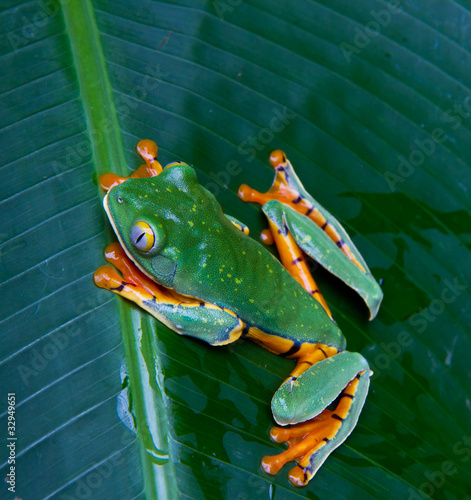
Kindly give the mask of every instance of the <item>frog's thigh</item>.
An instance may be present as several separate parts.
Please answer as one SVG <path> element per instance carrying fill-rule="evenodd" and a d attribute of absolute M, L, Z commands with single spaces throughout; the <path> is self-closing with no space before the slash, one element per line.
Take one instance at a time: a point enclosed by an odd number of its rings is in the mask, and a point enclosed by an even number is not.
<path fill-rule="evenodd" d="M 371 274 L 363 271 L 356 265 L 340 250 L 342 242 L 336 243 L 329 237 L 323 229 L 315 224 L 307 217 L 301 214 L 290 207 L 274 200 L 263 205 L 263 210 L 269 220 L 284 231 L 289 233 L 302 250 L 320 264 L 331 273 L 339 278 L 360 295 L 370 310 L 370 319 L 375 317 L 379 308 L 383 295 L 380 287 Z"/>
<path fill-rule="evenodd" d="M 273 239 L 276 244 L 280 258 L 284 266 L 293 277 L 320 303 L 331 319 L 334 318 L 312 275 L 308 268 L 304 253 L 289 231 L 284 219 L 284 205 L 277 201 L 271 201 L 262 208 L 269 221 L 270 229 Z"/>
<path fill-rule="evenodd" d="M 281 425 L 298 424 L 286 429 L 274 428 L 271 436 L 278 442 L 289 442 L 290 447 L 284 452 L 274 457 L 264 457 L 262 464 L 264 471 L 275 474 L 288 462 L 296 460 L 299 464 L 290 471 L 289 477 L 292 483 L 299 486 L 307 484 L 332 451 L 340 445 L 352 431 L 356 424 L 368 391 L 370 371 L 367 361 L 359 354 L 345 351 L 317 363 L 298 377 L 294 383 L 288 379 L 275 394 L 272 401 L 272 409 L 275 420 Z M 338 403 L 334 411 L 325 409 L 338 398 Z"/>
<path fill-rule="evenodd" d="M 96 271 L 94 277 L 96 285 L 102 288 L 107 289 L 135 303 L 177 333 L 195 337 L 214 345 L 223 345 L 236 341 L 241 335 L 245 325 L 232 311 L 220 307 L 208 302 L 195 300 L 187 297 L 181 297 L 158 285 L 141 272 L 127 256 L 119 244 L 115 243 L 108 246 L 105 252 L 106 260 L 114 265 L 122 272 L 123 276 L 119 275 L 112 266 L 103 266 Z"/>

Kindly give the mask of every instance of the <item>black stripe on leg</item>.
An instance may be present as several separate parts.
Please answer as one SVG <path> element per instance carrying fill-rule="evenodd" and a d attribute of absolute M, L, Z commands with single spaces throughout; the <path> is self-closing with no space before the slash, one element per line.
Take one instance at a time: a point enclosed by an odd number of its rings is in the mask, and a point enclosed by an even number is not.
<path fill-rule="evenodd" d="M 111 288 L 108 290 L 113 291 L 119 292 L 123 290 L 125 286 L 135 286 L 131 283 L 128 283 L 124 281 L 117 287 Z"/>
<path fill-rule="evenodd" d="M 285 223 L 283 228 L 278 228 L 278 233 L 284 235 L 285 237 L 288 233 L 288 228 Z"/>
<path fill-rule="evenodd" d="M 283 352 L 283 356 L 291 356 L 295 354 L 299 351 L 301 346 L 298 344 L 294 343 L 292 347 L 287 351 L 284 354 Z"/>
<path fill-rule="evenodd" d="M 305 257 L 301 256 L 297 258 L 292 261 L 292 264 L 295 264 L 303 261 L 305 259 L 303 258 Z"/>
<path fill-rule="evenodd" d="M 341 398 L 347 397 L 351 399 L 354 399 L 354 395 L 347 393 L 342 393 Z"/>
<path fill-rule="evenodd" d="M 121 292 L 124 288 L 124 284 L 123 282 L 120 286 L 116 287 L 110 288 L 111 291 Z"/>
<path fill-rule="evenodd" d="M 321 225 L 321 229 L 325 230 L 325 228 L 330 224 L 326 221 L 322 227 Z"/>
<path fill-rule="evenodd" d="M 313 212 L 314 208 L 313 206 L 309 208 L 305 215 L 308 216 Z"/>
<path fill-rule="evenodd" d="M 300 194 L 296 199 L 292 201 L 293 204 L 297 204 L 298 203 L 302 200 L 302 196 Z"/>
<path fill-rule="evenodd" d="M 319 347 L 319 350 L 323 353 L 326 358 L 328 357 L 324 350 L 323 349 Z"/>
<path fill-rule="evenodd" d="M 330 416 L 334 419 L 340 420 L 338 421 L 343 421 L 344 419 L 345 418 L 341 417 L 335 413 Z"/>
<path fill-rule="evenodd" d="M 341 239 L 336 243 L 339 248 L 342 248 L 345 244 L 345 242 Z"/>

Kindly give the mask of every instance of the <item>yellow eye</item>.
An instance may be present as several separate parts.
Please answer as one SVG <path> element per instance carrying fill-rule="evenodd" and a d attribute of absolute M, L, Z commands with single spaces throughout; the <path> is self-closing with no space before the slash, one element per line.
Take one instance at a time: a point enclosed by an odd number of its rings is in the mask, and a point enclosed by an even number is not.
<path fill-rule="evenodd" d="M 155 237 L 154 233 L 152 229 L 146 222 L 142 221 L 137 221 L 134 225 L 131 230 L 130 238 L 133 244 L 136 248 L 144 252 L 148 252 L 153 246 L 155 241 Z"/>

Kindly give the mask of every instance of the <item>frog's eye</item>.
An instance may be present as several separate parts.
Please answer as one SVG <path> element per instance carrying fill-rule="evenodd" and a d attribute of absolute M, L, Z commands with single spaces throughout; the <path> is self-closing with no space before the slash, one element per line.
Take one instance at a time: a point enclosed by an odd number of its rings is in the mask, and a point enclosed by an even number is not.
<path fill-rule="evenodd" d="M 146 222 L 142 221 L 137 221 L 134 225 L 131 230 L 130 238 L 133 244 L 136 248 L 144 252 L 148 252 L 153 246 L 155 241 L 155 237 L 154 232 L 150 226 Z"/>

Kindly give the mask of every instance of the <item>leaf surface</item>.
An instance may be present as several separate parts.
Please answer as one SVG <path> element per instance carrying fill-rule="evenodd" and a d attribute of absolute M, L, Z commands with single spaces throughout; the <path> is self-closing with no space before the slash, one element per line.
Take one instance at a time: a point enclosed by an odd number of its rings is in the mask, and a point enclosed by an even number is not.
<path fill-rule="evenodd" d="M 176 2 L 107 0 L 51 2 L 4 1 L 0 7 L 0 65 L 0 173 L 0 378 L 5 382 L 0 408 L 0 428 L 7 432 L 7 393 L 16 393 L 17 493 L 20 498 L 232 498 L 309 499 L 428 498 L 454 500 L 469 498 L 471 442 L 469 338 L 470 227 L 471 52 L 469 3 L 452 0 L 356 1 L 330 0 L 283 2 L 225 0 Z M 92 274 L 103 263 L 102 250 L 113 237 L 101 206 L 96 175 L 110 170 L 124 175 L 140 165 L 133 148 L 143 137 L 156 140 L 162 165 L 178 159 L 195 165 L 200 182 L 217 196 L 225 212 L 248 224 L 255 239 L 266 225 L 259 207 L 242 203 L 235 193 L 242 182 L 263 191 L 271 184 L 273 172 L 267 160 L 271 149 L 285 149 L 306 189 L 346 227 L 377 279 L 383 279 L 384 300 L 377 318 L 369 324 L 364 306 L 345 286 L 319 269 L 315 275 L 348 342 L 349 350 L 363 353 L 375 373 L 358 426 L 343 446 L 332 454 L 307 489 L 290 487 L 284 470 L 276 477 L 266 476 L 259 468 L 260 457 L 279 450 L 269 439 L 271 396 L 288 374 L 293 364 L 245 341 L 219 349 L 178 335 L 93 285 Z M 2 478 L 9 472 L 5 446 L 0 456 Z M 1 498 L 14 498 L 3 484 Z"/>

